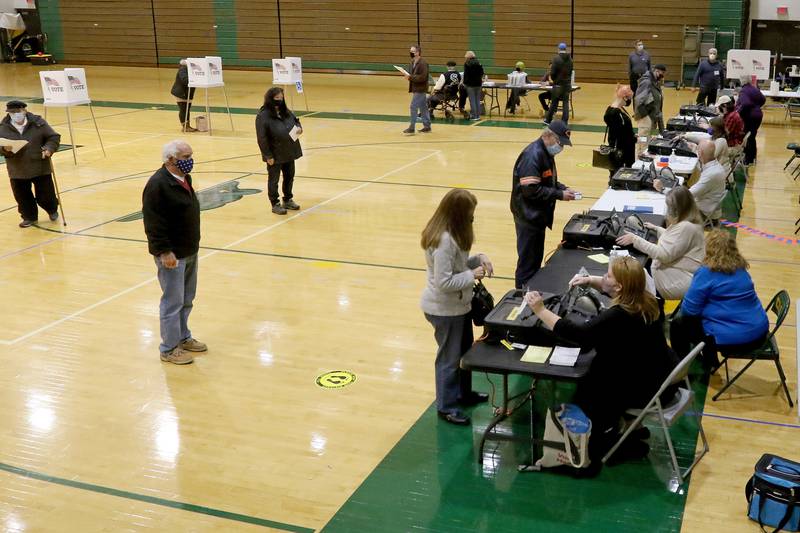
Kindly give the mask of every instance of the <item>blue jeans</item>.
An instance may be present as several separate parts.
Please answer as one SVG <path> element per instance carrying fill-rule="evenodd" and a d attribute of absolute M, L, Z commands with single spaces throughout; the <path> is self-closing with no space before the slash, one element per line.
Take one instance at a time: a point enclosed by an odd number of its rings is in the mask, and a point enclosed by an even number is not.
<path fill-rule="evenodd" d="M 434 334 L 438 347 L 435 363 L 436 407 L 439 412 L 450 414 L 456 414 L 460 413 L 458 406 L 459 399 L 467 398 L 472 390 L 472 375 L 470 371 L 460 370 L 460 359 L 469 350 L 473 343 L 473 333 L 471 320 L 469 315 L 452 316 L 440 316 L 430 315 L 426 313 L 425 317 L 434 326 Z"/>
<path fill-rule="evenodd" d="M 410 107 L 410 129 L 414 129 L 416 123 L 418 110 L 420 112 L 423 125 L 425 128 L 429 128 L 431 124 L 427 103 L 427 94 L 422 92 L 413 92 Z"/>
<path fill-rule="evenodd" d="M 188 327 L 188 318 L 193 306 L 193 301 L 196 295 L 198 259 L 196 254 L 178 260 L 178 266 L 172 269 L 168 269 L 162 265 L 158 257 L 154 257 L 158 270 L 158 278 L 162 291 L 162 295 L 159 306 L 161 343 L 159 348 L 161 353 L 169 352 L 176 347 L 183 341 L 191 338 L 191 333 Z"/>
<path fill-rule="evenodd" d="M 470 118 L 480 118 L 481 113 L 480 110 L 480 99 L 481 87 L 471 87 L 467 86 L 466 89 L 470 104 Z"/>

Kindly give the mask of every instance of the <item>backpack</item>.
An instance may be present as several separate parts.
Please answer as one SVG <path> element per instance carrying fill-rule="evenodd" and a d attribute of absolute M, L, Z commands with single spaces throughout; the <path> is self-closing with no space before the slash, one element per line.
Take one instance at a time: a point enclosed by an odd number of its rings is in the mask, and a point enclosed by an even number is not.
<path fill-rule="evenodd" d="M 764 454 L 755 465 L 755 472 L 745 487 L 745 494 L 748 501 L 748 517 L 752 520 L 757 521 L 764 532 L 764 526 L 775 527 L 773 533 L 783 530 L 796 532 L 800 530 L 800 464 L 771 454 Z"/>

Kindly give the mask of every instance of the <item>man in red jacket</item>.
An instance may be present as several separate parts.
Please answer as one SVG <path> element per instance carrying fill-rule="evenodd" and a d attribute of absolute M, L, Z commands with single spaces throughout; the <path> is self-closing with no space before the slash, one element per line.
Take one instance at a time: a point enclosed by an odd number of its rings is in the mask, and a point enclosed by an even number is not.
<path fill-rule="evenodd" d="M 410 47 L 411 64 L 408 72 L 410 74 L 404 77 L 409 81 L 409 91 L 412 95 L 410 107 L 410 127 L 403 131 L 404 134 L 414 134 L 418 112 L 420 114 L 423 124 L 423 128 L 421 132 L 426 133 L 431 131 L 431 123 L 427 106 L 427 96 L 428 88 L 429 68 L 426 60 L 421 57 L 421 48 L 417 45 Z"/>

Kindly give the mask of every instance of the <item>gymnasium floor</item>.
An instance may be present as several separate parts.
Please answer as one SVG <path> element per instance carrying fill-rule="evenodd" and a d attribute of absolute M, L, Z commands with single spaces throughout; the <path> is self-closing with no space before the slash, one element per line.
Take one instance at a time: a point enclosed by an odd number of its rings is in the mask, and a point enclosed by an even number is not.
<path fill-rule="evenodd" d="M 22 231 L 9 186 L 0 189 L 0 323 L 0 528 L 11 531 L 409 531 L 755 531 L 745 516 L 744 486 L 758 457 L 765 451 L 797 459 L 798 417 L 779 391 L 774 366 L 757 364 L 717 403 L 709 398 L 723 383 L 718 375 L 711 377 L 703 422 L 712 447 L 680 495 L 666 492 L 666 459 L 656 446 L 648 459 L 607 469 L 595 480 L 577 480 L 551 473 L 517 474 L 516 463 L 525 458 L 525 446 L 501 445 L 480 468 L 474 452 L 477 436 L 490 417 L 487 405 L 476 408 L 469 429 L 438 423 L 432 406 L 434 338 L 417 305 L 425 274 L 418 234 L 448 188 L 465 187 L 477 193 L 476 248 L 492 258 L 497 276 L 486 284 L 497 298 L 511 287 L 515 263 L 514 230 L 508 206 L 512 165 L 521 149 L 538 135 L 539 117 L 449 124 L 435 120 L 432 135 L 402 136 L 409 98 L 401 77 L 308 74 L 306 84 L 310 113 L 302 117 L 304 157 L 298 161 L 294 197 L 303 209 L 283 218 L 269 212 L 265 191 L 266 172 L 255 143 L 254 117 L 272 77 L 268 72 L 225 72 L 235 131 L 223 114 L 213 114 L 214 134 L 186 134 L 195 152 L 194 184 L 203 201 L 200 281 L 190 328 L 211 349 L 186 368 L 162 363 L 158 360 L 158 287 L 139 215 L 142 187 L 160 163 L 160 146 L 181 135 L 170 88 L 175 74 L 171 69 L 89 67 L 88 82 L 107 156 L 102 154 L 87 108 L 73 109 L 79 165 L 63 150 L 54 159 L 68 226 L 47 222 Z M 782 169 L 787 158 L 786 143 L 800 138 L 800 128 L 783 123 L 783 111 L 769 111 L 758 137 L 760 159 L 746 186 L 740 223 L 777 236 L 792 235 L 800 188 Z M 591 168 L 591 150 L 603 139 L 602 115 L 612 96 L 613 86 L 588 84 L 575 96 L 574 145 L 557 158 L 560 179 L 584 194 L 582 201 L 559 204 L 546 249 L 556 248 L 562 226 L 573 212 L 590 208 L 606 186 L 606 171 Z M 784 287 L 795 301 L 800 246 L 739 229 L 738 239 L 763 302 Z M 42 113 L 37 67 L 0 64 L 0 96 L 26 98 L 31 112 Z M 778 336 L 791 391 L 797 393 L 795 306 Z M 347 387 L 326 389 L 315 384 L 318 376 L 330 371 L 351 371 L 357 379 Z M 666 90 L 665 115 L 694 99 L 692 93 Z M 64 112 L 50 109 L 47 118 L 70 144 Z M 683 456 L 691 453 L 696 433 L 680 427 Z M 220 90 L 211 90 L 212 106 L 224 104 Z M 485 377 L 475 375 L 477 388 L 492 389 Z M 286 98 L 298 111 L 304 108 L 301 97 Z"/>

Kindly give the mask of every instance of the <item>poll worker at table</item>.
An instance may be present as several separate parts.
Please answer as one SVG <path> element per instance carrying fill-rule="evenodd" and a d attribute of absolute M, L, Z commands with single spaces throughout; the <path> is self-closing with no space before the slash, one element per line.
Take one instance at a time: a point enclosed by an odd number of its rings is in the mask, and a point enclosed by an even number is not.
<path fill-rule="evenodd" d="M 735 110 L 735 104 L 731 97 L 727 95 L 723 95 L 718 100 L 716 106 L 718 111 L 722 114 L 725 127 L 725 135 L 729 148 L 741 147 L 745 131 L 744 123 L 741 117 Z"/>
<path fill-rule="evenodd" d="M 525 148 L 516 160 L 513 171 L 510 207 L 514 218 L 518 258 L 515 275 L 515 287 L 520 288 L 540 269 L 544 254 L 545 230 L 552 227 L 556 201 L 560 200 L 567 201 L 574 200 L 576 192 L 559 182 L 555 161 L 555 156 L 561 152 L 564 146 L 572 146 L 570 136 L 571 132 L 566 124 L 559 120 L 554 120 L 550 126 L 544 129 L 540 137 Z"/>
<path fill-rule="evenodd" d="M 717 48 L 710 48 L 708 54 L 708 58 L 702 60 L 697 68 L 692 82 L 693 90 L 698 92 L 696 103 L 703 105 L 710 106 L 714 104 L 719 88 L 723 86 L 725 78 L 725 69 L 723 64 L 717 60 Z"/>
<path fill-rule="evenodd" d="M 744 148 L 744 162 L 748 165 L 756 163 L 757 153 L 756 135 L 763 119 L 763 112 L 761 108 L 766 102 L 766 98 L 757 86 L 752 85 L 750 76 L 742 76 L 741 81 L 742 85 L 736 106 L 737 110 L 743 121 L 745 133 L 751 133 Z"/>
<path fill-rule="evenodd" d="M 460 407 L 474 405 L 488 400 L 488 395 L 472 391 L 471 371 L 460 371 L 460 360 L 473 344 L 473 332 L 470 315 L 473 285 L 475 281 L 493 275 L 493 267 L 488 257 L 481 253 L 469 255 L 475 240 L 473 222 L 477 199 L 471 192 L 463 189 L 452 189 L 443 198 L 421 234 L 421 246 L 425 252 L 427 275 L 427 282 L 421 298 L 421 306 L 426 318 L 434 328 L 434 335 L 438 346 L 435 363 L 436 403 L 438 416 L 447 422 L 459 425 L 469 424 L 469 417 L 462 412 Z"/>
<path fill-rule="evenodd" d="M 634 50 L 629 54 L 628 61 L 629 80 L 631 89 L 635 93 L 638 87 L 638 82 L 642 75 L 651 70 L 651 60 L 648 52 L 645 50 L 645 46 L 642 40 L 636 40 Z"/>
<path fill-rule="evenodd" d="M 694 198 L 698 208 L 706 220 L 716 225 L 721 215 L 721 204 L 726 194 L 725 180 L 727 173 L 725 169 L 715 157 L 715 145 L 709 139 L 701 142 L 698 148 L 698 156 L 701 166 L 701 173 L 697 181 L 691 186 L 689 190 Z"/>
<path fill-rule="evenodd" d="M 707 132 L 687 132 L 681 135 L 685 140 L 699 146 L 702 141 L 707 139 L 707 134 L 710 135 L 715 148 L 714 153 L 714 158 L 728 171 L 730 167 L 727 139 L 725 137 L 725 132 L 724 119 L 720 116 L 714 116 L 709 122 L 709 127 Z"/>
<path fill-rule="evenodd" d="M 695 274 L 691 284 L 681 304 L 680 311 L 670 325 L 670 339 L 672 347 L 680 353 L 688 352 L 691 345 L 702 341 L 706 342 L 703 357 L 706 366 L 713 369 L 719 366 L 718 350 L 746 352 L 761 346 L 768 332 L 769 321 L 756 293 L 752 279 L 747 271 L 749 264 L 739 252 L 734 235 L 727 231 L 716 228 L 706 235 L 706 254 L 701 267 Z"/>
<path fill-rule="evenodd" d="M 465 54 L 463 84 L 466 89 L 466 95 L 469 99 L 470 108 L 469 119 L 475 121 L 480 120 L 481 112 L 481 91 L 484 75 L 484 69 L 473 51 L 467 51 Z M 464 112 L 465 101 L 460 100 L 459 105 L 460 111 Z"/>
<path fill-rule="evenodd" d="M 645 72 L 640 78 L 634 97 L 634 110 L 638 128 L 638 137 L 649 137 L 654 127 L 658 129 L 659 133 L 664 133 L 663 106 L 663 98 L 662 87 L 666 71 L 666 65 L 658 64 L 650 71 Z"/>
<path fill-rule="evenodd" d="M 545 124 L 550 124 L 557 109 L 560 101 L 562 108 L 562 121 L 566 124 L 569 120 L 569 99 L 572 88 L 573 61 L 567 49 L 567 44 L 562 42 L 558 46 L 558 54 L 552 59 L 550 71 L 550 76 L 553 85 L 550 91 L 551 95 L 551 100 L 544 121 Z"/>
<path fill-rule="evenodd" d="M 612 160 L 615 164 L 615 168 L 609 171 L 611 177 L 621 167 L 632 167 L 636 157 L 636 134 L 633 128 L 632 119 L 625 108 L 632 104 L 633 92 L 629 86 L 618 84 L 615 93 L 615 98 L 606 110 L 603 118 L 607 128 L 608 145 L 614 150 Z"/>
<path fill-rule="evenodd" d="M 20 228 L 30 227 L 38 221 L 38 206 L 46 211 L 51 221 L 58 220 L 58 200 L 53 182 L 50 157 L 58 150 L 61 136 L 41 116 L 28 112 L 26 103 L 18 100 L 13 100 L 6 103 L 6 115 L 0 122 L 0 138 L 16 141 L 23 141 L 27 143 L 15 153 L 11 150 L 11 146 L 0 146 L 0 154 L 4 157 L 14 198 L 17 204 L 17 209 L 22 220 L 18 224 Z"/>
<path fill-rule="evenodd" d="M 594 349 L 596 353 L 587 377 L 579 383 L 574 402 L 582 408 L 592 422 L 591 456 L 600 458 L 618 438 L 622 428 L 620 422 L 626 409 L 643 407 L 652 397 L 677 363 L 677 359 L 666 343 L 659 315 L 659 307 L 655 297 L 646 290 L 646 276 L 642 266 L 635 258 L 618 256 L 611 259 L 606 273 L 597 287 L 612 298 L 611 306 L 586 323 L 577 323 L 560 317 L 546 308 L 540 293 L 534 291 L 526 293 L 525 301 L 543 324 L 559 338 L 579 344 L 583 349 Z M 665 392 L 662 401 L 668 401 L 674 395 L 675 389 Z M 636 447 L 642 456 L 647 453 L 647 446 L 640 443 Z M 575 277 L 572 284 L 589 284 L 588 278 L 582 279 Z M 636 435 L 645 439 L 650 433 L 642 432 Z"/>
<path fill-rule="evenodd" d="M 665 300 L 677 300 L 683 297 L 689 287 L 694 273 L 700 266 L 704 256 L 703 220 L 693 197 L 686 187 L 680 186 L 672 189 L 665 195 L 667 229 L 645 222 L 645 226 L 657 232 L 659 236 L 656 244 L 652 243 L 628 231 L 616 239 L 619 246 L 632 246 L 652 258 L 651 271 L 655 282 L 658 295 Z"/>
<path fill-rule="evenodd" d="M 520 97 L 527 95 L 527 89 L 515 87 L 510 90 L 508 100 L 505 107 L 510 114 L 515 114 L 516 107 L 520 104 Z M 516 61 L 515 68 L 511 73 L 523 77 L 525 84 L 529 84 L 530 81 L 526 72 L 525 71 L 525 64 L 521 61 Z"/>

